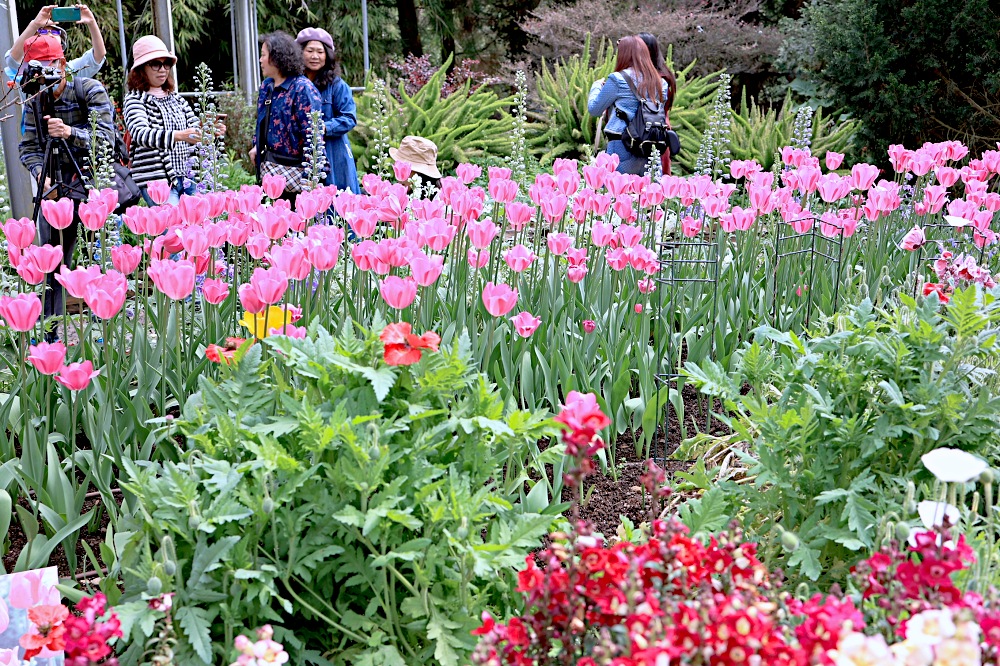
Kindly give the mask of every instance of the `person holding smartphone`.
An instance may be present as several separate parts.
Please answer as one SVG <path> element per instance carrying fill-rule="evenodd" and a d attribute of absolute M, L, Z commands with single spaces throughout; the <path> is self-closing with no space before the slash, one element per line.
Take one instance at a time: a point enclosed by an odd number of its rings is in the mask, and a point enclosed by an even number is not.
<path fill-rule="evenodd" d="M 79 57 L 68 62 L 67 69 L 75 75 L 85 78 L 95 78 L 105 63 L 106 49 L 104 41 L 95 17 L 87 5 L 77 4 L 70 7 L 58 8 L 54 5 L 44 6 L 15 41 L 10 50 L 4 54 L 4 72 L 9 80 L 19 84 L 25 66 L 24 57 L 26 44 L 48 34 L 57 36 L 64 42 L 65 32 L 52 17 L 53 9 L 65 10 L 74 9 L 72 19 L 78 12 L 79 18 L 77 22 L 87 27 L 91 37 L 92 48 Z"/>
<path fill-rule="evenodd" d="M 167 180 L 171 186 L 168 203 L 177 204 L 182 194 L 195 194 L 195 182 L 187 177 L 194 146 L 201 140 L 198 118 L 187 101 L 176 92 L 172 76 L 172 69 L 177 59 L 160 39 L 151 34 L 137 39 L 133 47 L 133 62 L 127 81 L 129 91 L 125 97 L 123 108 L 125 123 L 131 137 L 131 167 L 133 177 L 148 205 L 156 205 L 148 193 L 148 183 L 158 180 Z M 227 128 L 219 122 L 218 131 L 223 134 Z"/>

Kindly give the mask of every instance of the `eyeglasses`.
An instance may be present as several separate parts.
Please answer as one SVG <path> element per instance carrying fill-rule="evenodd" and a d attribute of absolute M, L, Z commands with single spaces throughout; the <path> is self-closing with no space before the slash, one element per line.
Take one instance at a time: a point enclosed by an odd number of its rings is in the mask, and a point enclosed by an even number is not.
<path fill-rule="evenodd" d="M 172 61 L 152 61 L 145 64 L 155 71 L 166 69 L 169 69 L 172 65 Z"/>
<path fill-rule="evenodd" d="M 50 27 L 48 28 L 41 28 L 35 31 L 37 35 L 42 35 L 47 34 L 56 35 L 61 37 L 66 34 L 63 29 L 56 27 Z"/>

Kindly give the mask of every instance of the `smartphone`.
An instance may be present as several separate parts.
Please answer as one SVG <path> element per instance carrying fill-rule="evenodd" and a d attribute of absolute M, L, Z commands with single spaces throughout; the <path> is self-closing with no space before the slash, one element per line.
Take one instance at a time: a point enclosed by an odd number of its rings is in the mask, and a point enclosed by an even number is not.
<path fill-rule="evenodd" d="M 79 22 L 81 19 L 81 10 L 77 7 L 54 7 L 51 12 L 51 20 L 57 23 L 68 23 Z"/>
<path fill-rule="evenodd" d="M 219 121 L 225 121 L 229 115 L 225 113 L 217 113 L 216 116 L 216 120 Z"/>

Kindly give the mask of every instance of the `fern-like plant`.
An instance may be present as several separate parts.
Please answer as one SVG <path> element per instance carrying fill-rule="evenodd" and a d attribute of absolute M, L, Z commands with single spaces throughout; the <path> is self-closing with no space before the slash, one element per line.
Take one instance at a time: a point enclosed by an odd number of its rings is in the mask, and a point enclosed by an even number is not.
<path fill-rule="evenodd" d="M 744 90 L 739 111 L 732 112 L 731 137 L 731 157 L 736 160 L 754 159 L 763 165 L 765 170 L 770 170 L 778 153 L 783 146 L 792 145 L 796 116 L 796 111 L 791 99 L 791 92 L 787 95 L 779 111 L 761 109 L 752 98 L 748 101 Z M 811 151 L 813 155 L 821 157 L 828 151 L 843 152 L 847 151 L 859 125 L 858 121 L 850 120 L 839 122 L 824 113 L 821 108 L 816 109 L 812 117 Z"/>
<path fill-rule="evenodd" d="M 514 120 L 509 112 L 514 98 L 501 96 L 484 86 L 472 91 L 472 83 L 468 80 L 446 98 L 442 96 L 442 84 L 452 60 L 450 57 L 414 95 L 407 94 L 403 82 L 399 84 L 398 97 L 386 96 L 386 118 L 378 119 L 373 98 L 371 81 L 365 94 L 358 99 L 358 126 L 351 134 L 352 146 L 360 171 L 371 171 L 376 160 L 375 127 L 387 123 L 392 144 L 397 145 L 404 136 L 417 135 L 433 141 L 438 146 L 438 167 L 444 172 L 451 170 L 457 164 L 486 154 L 509 155 L 511 148 L 511 134 L 514 127 Z"/>

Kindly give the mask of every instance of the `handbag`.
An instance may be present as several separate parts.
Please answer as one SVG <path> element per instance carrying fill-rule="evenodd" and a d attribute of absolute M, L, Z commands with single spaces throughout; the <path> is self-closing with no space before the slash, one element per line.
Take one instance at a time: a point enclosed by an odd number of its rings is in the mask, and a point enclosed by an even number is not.
<path fill-rule="evenodd" d="M 285 192 L 296 193 L 302 192 L 306 181 L 304 167 L 299 159 L 277 153 L 267 144 L 267 129 L 270 125 L 271 111 L 271 105 L 274 92 L 272 88 L 265 101 L 265 112 L 260 133 L 263 144 L 258 165 L 258 184 L 266 175 L 280 176 L 285 179 Z"/>
<path fill-rule="evenodd" d="M 121 135 L 112 118 L 112 125 L 114 129 L 114 142 L 111 159 L 114 172 L 112 187 L 118 194 L 118 206 L 114 212 L 119 215 L 129 207 L 138 203 L 141 198 L 141 190 L 135 182 L 128 164 L 128 153 Z M 83 78 L 76 76 L 73 80 L 74 92 L 81 110 L 85 118 L 89 118 L 89 104 L 83 84 Z"/>

